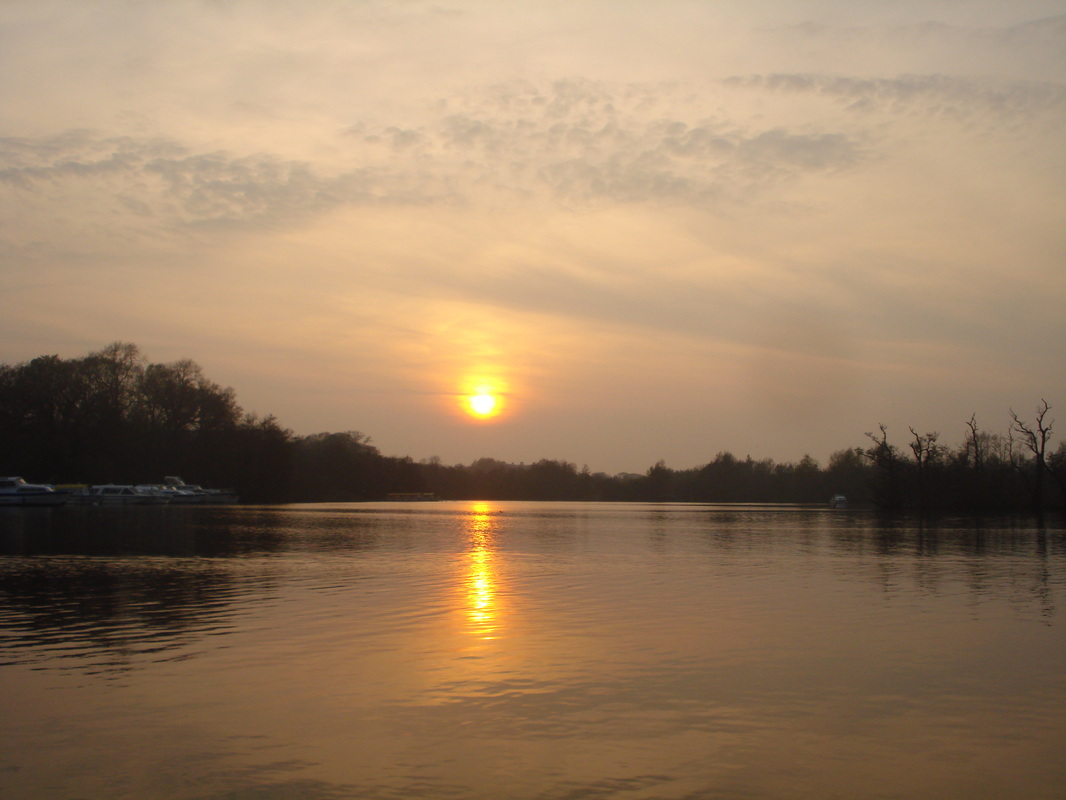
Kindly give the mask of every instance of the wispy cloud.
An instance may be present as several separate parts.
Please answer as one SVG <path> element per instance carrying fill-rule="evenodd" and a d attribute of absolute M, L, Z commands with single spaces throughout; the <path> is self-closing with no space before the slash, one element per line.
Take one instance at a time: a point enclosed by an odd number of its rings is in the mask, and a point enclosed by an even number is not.
<path fill-rule="evenodd" d="M 37 138 L 11 137 L 0 140 L 0 181 L 11 191 L 36 191 L 70 182 L 96 182 L 102 196 L 120 197 L 183 223 L 287 223 L 343 205 L 454 203 L 488 189 L 526 193 L 537 190 L 566 201 L 701 202 L 755 192 L 759 187 L 807 173 L 849 169 L 867 157 L 866 145 L 853 135 L 837 132 L 808 133 L 778 127 L 742 131 L 734 121 L 665 118 L 640 109 L 660 109 L 663 95 L 653 87 L 610 87 L 579 82 L 557 82 L 547 87 L 488 87 L 476 108 L 442 112 L 436 119 L 413 128 L 407 124 L 361 125 L 343 131 L 337 146 L 345 151 L 343 163 L 316 163 L 286 158 L 284 153 L 197 152 L 189 143 L 155 137 L 148 139 L 74 131 Z"/>
<path fill-rule="evenodd" d="M 946 116 L 956 119 L 983 119 L 989 124 L 1016 123 L 1019 116 L 1060 119 L 1066 110 L 1066 86 L 1059 83 L 1008 80 L 946 75 L 907 75 L 889 78 L 859 78 L 843 76 L 805 74 L 773 74 L 731 77 L 724 82 L 733 87 L 774 92 L 816 95 L 830 99 L 853 111 L 888 114 L 904 113 L 915 116 L 936 118 Z"/>

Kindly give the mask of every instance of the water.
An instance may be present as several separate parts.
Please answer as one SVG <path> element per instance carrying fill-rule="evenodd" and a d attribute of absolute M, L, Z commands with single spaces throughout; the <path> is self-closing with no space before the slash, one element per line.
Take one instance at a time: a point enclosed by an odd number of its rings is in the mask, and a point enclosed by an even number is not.
<path fill-rule="evenodd" d="M 248 800 L 380 798 L 669 798 L 1060 798 L 1066 795 L 1066 536 L 1061 522 L 883 519 L 863 512 L 774 507 L 533 503 L 427 503 L 213 508 L 1 510 L 0 533 L 0 796 L 8 800 Z"/>

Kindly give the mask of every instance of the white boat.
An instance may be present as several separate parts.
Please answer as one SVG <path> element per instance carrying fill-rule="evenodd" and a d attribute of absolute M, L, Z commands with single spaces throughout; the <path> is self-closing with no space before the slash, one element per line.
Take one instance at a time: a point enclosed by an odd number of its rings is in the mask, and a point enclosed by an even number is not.
<path fill-rule="evenodd" d="M 90 493 L 90 487 L 86 484 L 58 484 L 54 488 L 58 491 L 62 491 L 69 495 L 68 505 L 88 505 L 93 503 L 93 499 Z"/>
<path fill-rule="evenodd" d="M 148 494 L 165 498 L 171 503 L 176 504 L 197 504 L 201 502 L 199 496 L 189 489 L 170 486 L 162 484 L 144 484 L 133 487 L 139 491 Z"/>
<path fill-rule="evenodd" d="M 168 498 L 150 493 L 132 485 L 125 485 L 107 484 L 90 486 L 89 494 L 94 504 L 103 505 L 161 505 L 169 502 Z"/>
<path fill-rule="evenodd" d="M 0 506 L 57 506 L 65 504 L 69 499 L 70 495 L 66 492 L 57 491 L 51 486 L 40 484 L 30 484 L 20 477 L 0 478 Z"/>
<path fill-rule="evenodd" d="M 848 505 L 847 498 L 841 494 L 834 494 L 829 501 L 829 507 L 833 509 L 846 509 Z"/>
<path fill-rule="evenodd" d="M 165 476 L 163 486 L 159 488 L 165 493 L 170 493 L 173 500 L 177 502 L 200 504 L 236 504 L 239 500 L 238 495 L 231 490 L 207 489 L 195 484 L 187 484 L 178 476 Z"/>

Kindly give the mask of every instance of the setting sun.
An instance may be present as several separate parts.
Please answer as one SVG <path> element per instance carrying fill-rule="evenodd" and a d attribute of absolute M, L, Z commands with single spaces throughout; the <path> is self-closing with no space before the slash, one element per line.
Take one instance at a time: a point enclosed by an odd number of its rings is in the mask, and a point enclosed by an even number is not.
<path fill-rule="evenodd" d="M 462 412 L 469 418 L 477 420 L 487 421 L 497 417 L 503 412 L 508 390 L 506 382 L 496 376 L 487 376 L 484 374 L 473 377 L 468 377 L 462 384 L 463 388 L 458 395 L 459 406 Z"/>
<path fill-rule="evenodd" d="M 468 399 L 468 404 L 471 411 L 474 415 L 485 417 L 493 415 L 497 411 L 498 401 L 497 396 L 487 393 L 470 396 Z"/>
<path fill-rule="evenodd" d="M 469 414 L 477 418 L 485 419 L 498 415 L 501 409 L 501 397 L 487 388 L 481 387 L 472 394 L 464 397 L 464 407 Z"/>

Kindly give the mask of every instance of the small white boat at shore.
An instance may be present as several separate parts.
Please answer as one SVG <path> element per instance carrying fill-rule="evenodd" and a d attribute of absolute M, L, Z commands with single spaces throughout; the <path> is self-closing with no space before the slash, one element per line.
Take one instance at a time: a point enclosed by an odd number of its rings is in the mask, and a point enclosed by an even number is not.
<path fill-rule="evenodd" d="M 108 484 L 104 485 L 94 485 L 89 488 L 89 496 L 94 504 L 103 505 L 161 505 L 169 502 L 168 498 L 145 491 L 136 486 L 126 485 Z"/>
<path fill-rule="evenodd" d="M 169 493 L 173 501 L 198 504 L 233 504 L 239 501 L 238 495 L 230 489 L 206 489 L 199 485 L 187 484 L 179 476 L 166 476 L 163 484 L 160 488 L 164 494 Z"/>
<path fill-rule="evenodd" d="M 6 477 L 0 479 L 0 506 L 57 506 L 65 504 L 69 499 L 69 493 L 55 490 L 52 486 L 41 484 L 30 484 L 20 477 Z"/>
<path fill-rule="evenodd" d="M 90 486 L 87 484 L 81 484 L 69 483 L 67 484 L 57 484 L 54 488 L 58 491 L 66 492 L 69 496 L 68 505 L 90 505 L 94 502 L 90 492 Z"/>
<path fill-rule="evenodd" d="M 198 485 L 185 483 L 179 476 L 166 476 L 163 484 L 144 484 L 133 487 L 143 493 L 164 498 L 171 504 L 196 505 L 211 504 L 230 504 L 237 503 L 239 499 L 235 493 L 229 490 L 206 489 Z"/>
<path fill-rule="evenodd" d="M 848 506 L 847 498 L 841 494 L 835 494 L 830 498 L 829 507 L 833 509 L 846 509 Z"/>
<path fill-rule="evenodd" d="M 155 496 L 166 498 L 169 503 L 176 504 L 196 504 L 200 502 L 199 498 L 191 491 L 187 489 L 169 486 L 161 484 L 143 484 L 135 487 L 138 491 Z"/>

